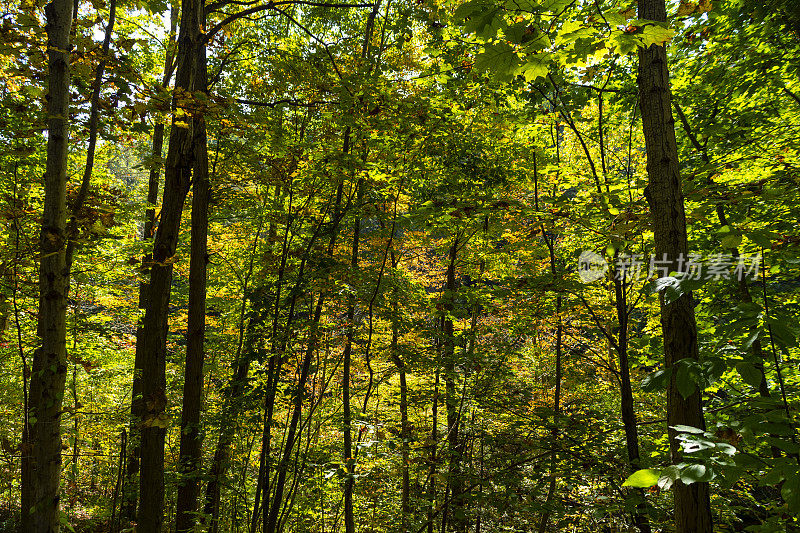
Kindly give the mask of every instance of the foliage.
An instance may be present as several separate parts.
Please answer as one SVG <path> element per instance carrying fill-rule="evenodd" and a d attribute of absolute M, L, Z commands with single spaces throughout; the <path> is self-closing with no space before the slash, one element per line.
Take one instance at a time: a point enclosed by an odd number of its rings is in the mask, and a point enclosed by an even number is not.
<path fill-rule="evenodd" d="M 220 487 L 219 531 L 244 531 L 261 524 L 263 473 L 288 472 L 278 514 L 283 531 L 343 530 L 343 488 L 353 479 L 356 531 L 472 530 L 509 531 L 632 530 L 642 507 L 654 530 L 670 531 L 674 485 L 709 482 L 718 531 L 796 531 L 800 527 L 799 322 L 800 28 L 792 1 L 671 2 L 668 24 L 638 19 L 632 2 L 394 0 L 378 4 L 368 33 L 372 3 L 333 7 L 314 2 L 210 3 L 205 30 L 218 29 L 208 40 L 209 91 L 180 91 L 160 83 L 169 58 L 169 2 L 121 2 L 100 97 L 100 138 L 88 199 L 74 217 L 76 250 L 67 315 L 68 372 L 64 395 L 61 506 L 65 528 L 83 532 L 132 527 L 131 516 L 120 518 L 124 493 L 132 490 L 124 468 L 132 449 L 121 446 L 136 423 L 166 428 L 166 524 L 174 529 L 176 493 L 188 474 L 179 465 L 189 289 L 191 202 L 187 200 L 175 256 L 166 353 L 166 391 L 160 415 L 131 423 L 131 394 L 141 282 L 148 280 L 151 241 L 143 238 L 149 170 L 164 168 L 166 152 L 152 154 L 154 126 L 187 127 L 199 108 L 207 123 L 211 188 L 200 471 L 194 473 L 205 495 L 220 437 L 232 434 L 226 473 Z M 38 268 L 46 150 L 46 42 L 43 1 L 23 0 L 0 9 L 0 409 L 4 423 L 0 429 L 0 529 L 13 528 L 20 509 L 20 463 L 39 300 Z M 678 148 L 690 247 L 702 268 L 759 255 L 757 276 L 692 278 L 677 272 L 647 272 L 654 234 L 645 197 L 647 165 L 637 103 L 636 50 L 654 44 L 668 46 Z M 80 2 L 73 28 L 69 203 L 77 196 L 86 157 L 90 96 L 108 12 L 107 1 Z M 688 296 L 694 300 L 700 358 L 664 368 L 658 306 Z M 683 398 L 701 393 L 707 427 L 667 427 L 665 390 L 672 379 Z M 593 283 L 580 282 L 578 258 L 584 249 L 595 252 L 612 266 Z M 630 380 L 639 459 L 630 461 L 622 402 L 625 379 Z M 344 379 L 350 380 L 353 456 L 344 457 Z M 297 398 L 300 402 L 297 441 L 279 464 Z M 352 367 L 346 377 L 343 353 L 352 330 Z M 198 528 L 212 527 L 201 497 Z M 353 230 L 358 225 L 360 240 L 353 267 Z M 680 457 L 669 457 L 671 438 L 680 442 Z M 641 273 L 631 269 L 635 256 L 646 258 Z M 623 370 L 621 308 L 626 310 Z M 308 380 L 300 381 L 308 352 Z M 272 390 L 275 411 L 266 416 Z"/>

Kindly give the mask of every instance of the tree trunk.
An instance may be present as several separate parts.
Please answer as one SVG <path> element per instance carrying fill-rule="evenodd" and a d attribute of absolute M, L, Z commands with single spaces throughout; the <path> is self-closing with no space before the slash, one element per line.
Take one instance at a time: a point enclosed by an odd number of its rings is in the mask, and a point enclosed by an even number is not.
<path fill-rule="evenodd" d="M 644 191 L 650 207 L 654 236 L 655 252 L 658 259 L 666 258 L 672 265 L 671 270 L 677 271 L 677 261 L 681 255 L 685 258 L 688 248 L 685 217 L 671 104 L 671 96 L 665 46 L 652 45 L 645 49 L 640 47 L 638 79 L 641 110 L 647 157 L 648 185 Z M 666 369 L 673 369 L 678 361 L 684 358 L 698 360 L 697 332 L 692 295 L 687 293 L 671 304 L 666 304 L 662 294 L 660 298 Z M 677 480 L 674 486 L 675 498 L 675 521 L 677 533 L 711 533 L 712 523 L 708 483 L 694 483 L 688 486 Z M 701 393 L 699 389 L 686 398 L 679 394 L 676 383 L 676 372 L 672 372 L 667 392 L 667 414 L 671 455 L 674 462 L 679 462 L 679 444 L 672 426 L 683 425 L 705 429 L 701 400 Z M 665 0 L 638 0 L 638 17 L 644 19 L 666 22 Z"/>
<path fill-rule="evenodd" d="M 344 433 L 343 438 L 343 461 L 346 471 L 344 486 L 344 515 L 345 533 L 355 533 L 355 528 L 353 504 L 353 495 L 355 480 L 355 460 L 352 448 L 352 421 L 350 401 L 350 374 L 352 347 L 355 330 L 353 323 L 355 312 L 355 294 L 356 272 L 358 268 L 358 253 L 361 218 L 357 213 L 354 222 L 351 263 L 351 293 L 349 297 L 347 313 L 347 335 L 343 358 L 343 379 L 342 392 Z M 361 55 L 363 60 L 367 57 L 375 20 L 380 4 L 379 0 L 374 3 L 367 21 Z M 360 209 L 363 200 L 365 183 L 363 178 L 356 183 L 357 193 L 356 209 Z M 350 129 L 345 133 L 349 137 Z"/>
<path fill-rule="evenodd" d="M 552 432 L 552 443 L 550 471 L 550 479 L 546 498 L 545 507 L 538 529 L 539 533 L 544 533 L 547 529 L 550 517 L 552 513 L 552 502 L 555 496 L 556 486 L 557 444 L 559 437 L 558 426 L 559 422 L 562 373 L 562 341 L 563 327 L 560 319 L 561 305 L 561 296 L 557 296 L 556 303 L 556 313 L 558 317 L 558 321 L 556 335 L 556 368 L 554 404 L 554 426 Z"/>
<path fill-rule="evenodd" d="M 440 372 L 438 366 L 436 370 L 432 402 L 432 425 L 430 439 L 430 448 L 428 462 L 429 462 L 427 500 L 427 533 L 433 533 L 435 514 L 437 461 L 438 421 L 439 388 L 440 376 Z"/>
<path fill-rule="evenodd" d="M 128 488 L 124 496 L 125 501 L 121 515 L 122 520 L 132 521 L 136 513 L 136 504 L 138 497 L 138 477 L 140 464 L 140 425 L 144 411 L 144 403 L 142 399 L 142 372 L 144 357 L 144 330 L 141 320 L 137 326 L 131 401 L 131 418 L 128 443 L 128 457 L 125 486 Z M 159 121 L 153 127 L 151 162 L 149 173 L 147 201 L 142 239 L 145 243 L 154 237 L 155 207 L 158 202 L 158 196 L 165 125 Z M 164 65 L 162 87 L 168 86 L 172 75 L 172 66 L 175 43 L 173 38 L 177 25 L 179 10 L 173 7 L 171 14 L 170 40 Z M 147 293 L 150 285 L 143 281 L 139 285 L 139 309 L 146 309 L 148 302 Z M 141 266 L 145 269 L 152 261 L 152 253 L 148 252 L 142 258 Z"/>
<path fill-rule="evenodd" d="M 356 214 L 353 227 L 353 234 L 350 269 L 351 285 L 347 311 L 347 332 L 343 358 L 342 399 L 343 405 L 343 463 L 346 469 L 346 474 L 344 486 L 344 513 L 345 533 L 355 533 L 355 525 L 353 511 L 353 495 L 355 467 L 352 446 L 352 422 L 350 400 L 350 374 L 352 347 L 355 329 L 353 324 L 355 313 L 355 285 L 357 281 L 360 228 L 361 220 L 360 215 Z M 356 209 L 360 209 L 363 198 L 364 180 L 360 179 L 357 184 L 357 202 Z"/>
<path fill-rule="evenodd" d="M 302 402 L 305 391 L 305 385 L 309 375 L 311 363 L 318 339 L 318 328 L 324 304 L 325 296 L 324 292 L 319 295 L 312 320 L 311 327 L 296 389 L 293 400 L 292 416 L 287 431 L 282 457 L 277 469 L 275 488 L 263 533 L 276 533 L 278 529 L 278 520 L 285 488 L 286 475 L 291 458 L 302 409 Z"/>
<path fill-rule="evenodd" d="M 253 509 L 251 529 L 255 530 L 258 513 L 258 493 L 261 492 L 261 514 L 263 529 L 267 532 L 271 509 L 270 504 L 271 488 L 270 481 L 271 453 L 271 426 L 273 418 L 276 397 L 285 353 L 291 334 L 299 290 L 304 280 L 305 263 L 322 226 L 318 225 L 306 249 L 299 268 L 297 276 L 291 295 L 284 333 L 279 336 L 278 329 L 280 314 L 280 290 L 288 255 L 288 237 L 291 225 L 288 220 L 284 237 L 282 260 L 278 277 L 279 283 L 277 287 L 273 320 L 273 330 L 271 352 L 268 364 L 265 405 L 263 422 L 262 447 L 259 469 L 259 475 L 256 491 L 256 502 Z M 337 205 L 341 198 L 341 186 L 337 195 Z M 335 226 L 332 243 L 337 231 Z M 291 212 L 291 199 L 288 207 Z"/>
<path fill-rule="evenodd" d="M 210 521 L 210 531 L 217 531 L 219 518 L 221 490 L 221 486 L 224 480 L 228 466 L 231 444 L 234 436 L 235 426 L 232 421 L 220 429 L 220 433 L 211 464 L 209 468 L 209 479 L 207 484 L 203 511 Z M 226 403 L 230 403 L 241 397 L 249 371 L 250 363 L 249 355 L 245 354 L 237 362 L 226 397 Z"/>
<path fill-rule="evenodd" d="M 446 313 L 443 323 L 444 349 L 443 353 L 445 388 L 445 402 L 447 414 L 448 430 L 447 434 L 448 452 L 448 467 L 447 486 L 451 495 L 449 498 L 446 490 L 442 513 L 442 523 L 441 532 L 446 533 L 449 519 L 451 506 L 455 510 L 453 514 L 453 530 L 458 533 L 465 531 L 467 524 L 462 502 L 463 483 L 461 479 L 461 455 L 459 437 L 460 416 L 456 386 L 457 371 L 455 364 L 455 336 L 453 318 L 454 304 L 456 287 L 455 276 L 455 271 L 459 241 L 457 236 L 449 249 L 449 263 L 446 274 L 445 297 L 444 309 Z"/>
<path fill-rule="evenodd" d="M 192 211 L 191 216 L 191 239 L 187 339 L 182 415 L 181 417 L 179 483 L 177 496 L 176 527 L 177 532 L 194 531 L 197 520 L 198 500 L 200 489 L 200 468 L 202 456 L 202 439 L 200 431 L 200 416 L 202 401 L 208 256 L 207 251 L 208 225 L 208 213 L 210 190 L 207 145 L 206 123 L 201 111 L 195 120 Z M 193 90 L 206 92 L 207 61 L 205 47 L 201 47 L 197 56 L 197 74 Z"/>
<path fill-rule="evenodd" d="M 61 414 L 66 376 L 66 316 L 69 285 L 66 251 L 66 197 L 70 85 L 69 56 L 73 6 L 71 0 L 54 0 L 45 7 L 48 42 L 48 86 L 47 109 L 48 138 L 45 177 L 45 195 L 40 242 L 39 307 L 37 333 L 42 343 L 34 352 L 29 401 L 30 441 L 23 448 L 22 531 L 47 533 L 58 532 L 60 527 L 59 498 L 59 479 L 61 463 Z"/>
<path fill-rule="evenodd" d="M 232 407 L 242 397 L 250 368 L 250 364 L 255 352 L 254 347 L 256 338 L 255 325 L 263 319 L 262 312 L 246 321 L 246 314 L 251 298 L 248 288 L 248 284 L 253 272 L 255 258 L 262 228 L 261 223 L 254 240 L 247 274 L 244 280 L 240 316 L 240 340 L 234 362 L 233 372 L 228 385 L 224 391 L 224 402 L 223 413 L 228 413 Z M 231 445 L 237 425 L 231 420 L 222 423 L 209 472 L 209 478 L 206 490 L 203 511 L 211 525 L 209 529 L 212 533 L 218 530 L 221 492 L 221 487 L 227 472 Z M 276 224 L 273 220 L 269 225 L 267 242 L 269 249 L 277 234 Z M 266 276 L 266 271 L 273 267 L 272 261 L 265 260 L 262 265 L 261 280 Z M 273 202 L 275 208 L 282 196 L 280 186 L 276 186 Z M 277 286 L 281 286 L 282 270 L 279 270 L 279 278 Z M 255 501 L 258 502 L 258 490 Z M 261 486 L 260 478 L 257 488 Z"/>
<path fill-rule="evenodd" d="M 178 124 L 174 118 L 170 134 L 168 154 L 165 167 L 165 183 L 161 214 L 154 241 L 149 292 L 149 300 L 143 323 L 142 399 L 145 407 L 142 418 L 141 450 L 140 501 L 137 517 L 137 531 L 144 533 L 158 533 L 162 530 L 164 509 L 164 446 L 166 431 L 169 421 L 166 411 L 166 348 L 172 268 L 174 262 L 183 207 L 188 190 L 193 162 L 193 135 L 191 128 L 198 124 L 194 117 L 189 124 Z M 177 70 L 173 106 L 184 105 L 194 85 L 198 55 L 202 46 L 200 31 L 203 25 L 203 3 L 199 0 L 183 0 L 177 58 Z M 189 109 L 190 114 L 195 114 L 197 110 Z"/>
<path fill-rule="evenodd" d="M 539 533 L 545 533 L 552 511 L 552 502 L 555 496 L 556 486 L 556 478 L 557 452 L 559 437 L 559 430 L 561 407 L 560 401 L 561 397 L 562 367 L 562 346 L 563 324 L 561 318 L 562 298 L 560 294 L 556 298 L 556 317 L 557 321 L 556 336 L 556 353 L 554 407 L 553 428 L 551 433 L 553 450 L 551 450 L 550 479 L 544 509 L 538 529 Z M 548 249 L 551 274 L 555 282 L 559 276 L 555 253 L 555 232 L 549 236 L 544 223 L 541 224 L 542 235 Z M 560 155 L 557 141 L 557 161 L 560 166 Z M 538 210 L 538 196 L 536 202 Z"/>
<path fill-rule="evenodd" d="M 322 227 L 323 216 L 308 244 L 303 256 L 292 295 L 285 334 L 279 343 L 277 333 L 277 327 L 280 307 L 279 300 L 275 301 L 275 316 L 273 324 L 273 345 L 268 367 L 268 378 L 264 425 L 264 439 L 262 444 L 264 456 L 264 468 L 262 500 L 263 533 L 275 533 L 278 529 L 280 512 L 286 480 L 286 475 L 302 410 L 302 402 L 305 384 L 307 380 L 311 363 L 318 339 L 318 328 L 326 294 L 323 289 L 319 295 L 311 321 L 309 335 L 293 402 L 292 416 L 286 435 L 282 457 L 278 464 L 274 492 L 271 496 L 270 479 L 271 448 L 270 450 L 271 428 L 275 399 L 285 350 L 290 336 L 295 304 L 304 276 L 305 263 Z M 341 205 L 344 181 L 340 180 L 336 190 L 331 219 L 332 227 L 326 255 L 330 258 L 333 254 L 338 236 L 342 213 Z M 350 142 L 350 128 L 345 130 L 342 153 L 349 154 Z M 288 241 L 284 240 L 284 251 Z M 287 222 L 287 237 L 289 227 Z"/>
<path fill-rule="evenodd" d="M 397 286 L 393 283 L 391 305 L 392 307 L 390 353 L 399 373 L 400 399 L 399 405 L 401 420 L 401 429 L 400 434 L 402 442 L 401 447 L 402 475 L 401 500 L 401 533 L 409 532 L 409 521 L 411 512 L 410 503 L 410 437 L 408 413 L 408 392 L 405 360 L 400 356 L 398 343 L 399 339 L 399 324 L 400 320 L 399 309 L 399 292 Z M 392 273 L 396 272 L 398 263 L 393 250 L 391 254 Z"/>
<path fill-rule="evenodd" d="M 628 356 L 629 311 L 627 303 L 627 294 L 625 280 L 621 280 L 615 275 L 614 284 L 614 291 L 619 330 L 617 345 L 620 371 L 621 395 L 621 414 L 625 433 L 627 454 L 631 472 L 637 471 L 640 467 L 640 458 L 636 412 L 635 414 Z M 630 489 L 637 500 L 636 510 L 633 514 L 633 520 L 639 530 L 643 533 L 651 533 L 644 494 L 641 489 Z"/>

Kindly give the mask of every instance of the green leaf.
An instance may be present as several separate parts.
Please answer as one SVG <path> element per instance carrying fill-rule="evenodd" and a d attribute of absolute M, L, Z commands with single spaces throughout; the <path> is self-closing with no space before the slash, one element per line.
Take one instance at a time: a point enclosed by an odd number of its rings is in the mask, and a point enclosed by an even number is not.
<path fill-rule="evenodd" d="M 771 436 L 767 436 L 765 439 L 770 446 L 774 446 L 791 454 L 796 454 L 800 452 L 800 445 L 797 444 L 788 439 L 783 439 Z"/>
<path fill-rule="evenodd" d="M 790 348 L 797 346 L 797 340 L 794 331 L 789 327 L 785 321 L 774 317 L 770 317 L 766 320 L 770 327 L 770 331 L 773 337 L 778 344 L 784 347 Z"/>
<path fill-rule="evenodd" d="M 646 376 L 641 383 L 641 387 L 644 392 L 652 392 L 665 389 L 672 371 L 669 369 L 663 369 L 654 372 Z"/>
<path fill-rule="evenodd" d="M 782 435 L 789 436 L 794 433 L 794 429 L 791 424 L 787 423 L 782 423 L 764 422 L 759 424 L 755 429 L 761 433 L 765 433 L 775 435 Z"/>
<path fill-rule="evenodd" d="M 615 32 L 609 44 L 613 48 L 615 52 L 621 55 L 626 55 L 634 52 L 638 49 L 639 41 L 635 36 L 620 32 Z"/>
<path fill-rule="evenodd" d="M 742 378 L 744 382 L 754 387 L 759 387 L 762 379 L 762 374 L 755 366 L 748 362 L 743 361 L 736 364 L 736 369 Z"/>
<path fill-rule="evenodd" d="M 756 244 L 760 247 L 765 248 L 771 248 L 773 239 L 778 239 L 779 235 L 773 232 L 766 230 L 756 230 L 746 234 L 749 240 Z"/>
<path fill-rule="evenodd" d="M 562 11 L 566 6 L 570 4 L 570 0 L 508 0 L 506 3 L 506 8 L 511 11 L 517 11 L 517 10 L 530 13 L 538 13 L 543 11 L 556 12 L 556 13 Z"/>
<path fill-rule="evenodd" d="M 761 334 L 761 329 L 755 329 L 752 334 L 748 336 L 748 337 L 743 344 L 743 349 L 749 351 L 754 343 L 760 338 Z"/>
<path fill-rule="evenodd" d="M 710 356 L 704 361 L 703 365 L 706 370 L 706 374 L 709 380 L 713 381 L 721 377 L 727 369 L 727 363 L 723 358 Z"/>
<path fill-rule="evenodd" d="M 645 47 L 647 47 L 653 44 L 662 45 L 674 36 L 675 32 L 673 29 L 667 28 L 659 24 L 648 24 L 643 27 L 643 30 L 641 36 L 642 42 Z"/>
<path fill-rule="evenodd" d="M 169 3 L 165 0 L 146 0 L 145 4 L 151 13 L 160 14 L 166 12 L 168 8 Z"/>
<path fill-rule="evenodd" d="M 772 485 L 776 485 L 780 483 L 785 477 L 785 466 L 776 466 L 769 470 L 759 481 L 759 485 L 764 486 Z"/>
<path fill-rule="evenodd" d="M 662 470 L 661 475 L 658 480 L 658 485 L 661 490 L 668 490 L 680 476 L 680 469 L 675 465 L 671 465 Z"/>
<path fill-rule="evenodd" d="M 540 77 L 545 78 L 549 71 L 548 65 L 537 55 L 534 55 L 529 57 L 528 61 L 523 64 L 518 70 L 519 73 L 524 75 L 527 82 L 530 82 Z"/>
<path fill-rule="evenodd" d="M 683 294 L 679 284 L 677 278 L 669 276 L 656 279 L 650 286 L 651 293 L 655 293 L 664 292 L 664 298 L 667 305 L 677 300 Z"/>
<path fill-rule="evenodd" d="M 502 12 L 500 7 L 484 1 L 474 1 L 474 0 L 459 7 L 456 11 L 454 17 L 458 20 L 464 20 L 464 31 L 467 33 L 474 33 L 480 37 L 489 38 L 496 36 L 499 30 L 503 29 L 507 25 L 502 16 Z"/>
<path fill-rule="evenodd" d="M 681 469 L 680 476 L 681 481 L 688 485 L 695 482 L 707 482 L 714 478 L 714 474 L 712 470 L 704 465 L 698 464 L 692 464 Z"/>
<path fill-rule="evenodd" d="M 641 488 L 645 488 L 650 487 L 658 483 L 661 474 L 659 470 L 651 469 L 641 469 L 630 475 L 625 481 L 622 486 L 627 486 Z"/>
<path fill-rule="evenodd" d="M 792 474 L 786 476 L 786 480 L 781 489 L 781 494 L 787 505 L 789 510 L 795 514 L 800 513 L 800 473 L 796 469 Z"/>
<path fill-rule="evenodd" d="M 678 273 L 676 276 L 668 276 L 659 278 L 649 283 L 646 287 L 650 294 L 654 293 L 663 292 L 665 305 L 668 305 L 674 302 L 684 295 L 701 287 L 707 280 L 705 279 L 690 279 L 687 275 Z"/>
<path fill-rule="evenodd" d="M 505 42 L 500 42 L 487 45 L 484 51 L 477 56 L 475 60 L 475 68 L 483 72 L 491 72 L 494 78 L 500 81 L 508 81 L 513 78 L 519 59 L 512 46 Z"/>
<path fill-rule="evenodd" d="M 727 489 L 729 489 L 745 474 L 745 470 L 736 466 L 730 466 L 730 465 L 725 468 L 724 477 L 720 480 L 716 481 L 722 486 Z"/>
<path fill-rule="evenodd" d="M 685 425 L 676 425 L 670 427 L 680 433 L 700 434 L 704 433 L 704 430 L 699 428 L 694 427 Z"/>
<path fill-rule="evenodd" d="M 725 236 L 721 238 L 721 243 L 723 247 L 731 249 L 737 247 L 741 244 L 742 240 L 742 235 L 730 233 Z"/>
<path fill-rule="evenodd" d="M 506 38 L 516 44 L 521 44 L 527 37 L 530 32 L 528 30 L 528 24 L 525 22 L 522 22 L 509 26 L 503 30 L 503 33 Z"/>
<path fill-rule="evenodd" d="M 678 391 L 684 399 L 685 399 L 695 392 L 697 385 L 690 366 L 686 364 L 680 364 L 676 374 L 676 384 Z"/>

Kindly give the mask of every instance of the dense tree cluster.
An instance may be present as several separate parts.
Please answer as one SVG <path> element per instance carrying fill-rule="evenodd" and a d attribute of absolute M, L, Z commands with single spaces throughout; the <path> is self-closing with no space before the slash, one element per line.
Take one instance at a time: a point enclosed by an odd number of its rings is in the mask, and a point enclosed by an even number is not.
<path fill-rule="evenodd" d="M 0 530 L 45 533 L 68 531 L 497 533 L 515 531 L 800 532 L 800 347 L 800 234 L 800 18 L 793 0 L 612 1 L 608 0 L 279 0 L 22 0 L 0 4 L 0 27 Z"/>

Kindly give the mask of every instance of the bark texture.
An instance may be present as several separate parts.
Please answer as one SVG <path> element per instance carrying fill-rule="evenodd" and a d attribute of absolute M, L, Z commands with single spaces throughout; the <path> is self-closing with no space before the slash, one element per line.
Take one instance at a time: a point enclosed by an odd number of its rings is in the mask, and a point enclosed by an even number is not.
<path fill-rule="evenodd" d="M 639 50 L 638 84 L 647 158 L 648 185 L 645 194 L 650 207 L 656 257 L 670 262 L 672 270 L 678 271 L 678 258 L 686 256 L 688 247 L 685 216 L 679 171 L 666 50 L 663 46 L 652 45 Z M 687 293 L 668 305 L 661 295 L 661 318 L 666 368 L 671 369 L 683 358 L 698 360 L 697 330 L 692 295 Z M 708 483 L 683 484 L 679 481 L 674 484 L 675 502 L 675 525 L 677 533 L 703 533 L 712 531 L 712 521 Z M 705 425 L 699 389 L 685 399 L 678 391 L 675 378 L 676 372 L 672 372 L 667 392 L 667 416 L 672 457 L 674 462 L 679 462 L 679 444 L 672 426 L 684 425 L 705 429 Z M 665 0 L 638 0 L 638 18 L 665 22 L 666 18 Z"/>
<path fill-rule="evenodd" d="M 460 241 L 456 236 L 449 250 L 449 262 L 446 274 L 444 305 L 445 315 L 443 319 L 443 353 L 445 388 L 445 399 L 448 429 L 447 433 L 448 467 L 447 486 L 442 511 L 442 521 L 441 532 L 446 533 L 448 526 L 452 523 L 452 530 L 458 533 L 463 533 L 467 526 L 462 475 L 462 456 L 460 434 L 460 411 L 459 398 L 456 388 L 458 376 L 455 352 L 456 339 L 453 318 L 454 304 L 456 297 L 456 264 Z M 453 513 L 451 518 L 450 511 L 452 506 Z"/>
<path fill-rule="evenodd" d="M 165 169 L 164 193 L 160 219 L 155 235 L 149 289 L 149 300 L 143 323 L 142 399 L 144 406 L 142 419 L 141 447 L 140 501 L 137 516 L 137 531 L 144 533 L 157 533 L 162 531 L 164 516 L 164 445 L 166 430 L 169 421 L 166 412 L 166 340 L 168 328 L 170 289 L 183 205 L 188 191 L 193 163 L 193 147 L 196 107 L 190 92 L 194 86 L 198 53 L 204 45 L 201 36 L 203 3 L 198 0 L 183 0 L 181 8 L 181 21 L 178 41 L 177 68 L 173 107 L 180 107 L 193 118 L 187 121 L 173 120 Z"/>
<path fill-rule="evenodd" d="M 200 490 L 200 468 L 202 456 L 202 439 L 200 429 L 200 417 L 202 401 L 208 255 L 207 251 L 208 229 L 208 214 L 210 190 L 206 124 L 201 110 L 195 120 L 193 191 L 192 202 L 187 342 L 180 440 L 180 478 L 177 496 L 176 531 L 181 532 L 194 531 L 197 520 L 198 502 Z M 195 81 L 195 90 L 205 92 L 207 69 L 205 47 L 201 47 L 197 56 L 197 75 Z"/>
<path fill-rule="evenodd" d="M 66 316 L 69 285 L 66 251 L 68 236 L 66 230 L 66 197 L 70 86 L 69 55 L 73 5 L 70 0 L 55 0 L 45 6 L 48 43 L 48 73 L 47 118 L 48 136 L 45 178 L 45 197 L 40 240 L 39 309 L 37 331 L 41 343 L 34 353 L 30 387 L 29 408 L 30 440 L 23 445 L 22 523 L 24 532 L 57 533 L 60 528 L 59 497 L 59 479 L 61 467 L 61 415 L 67 368 L 66 363 Z"/>
<path fill-rule="evenodd" d="M 144 411 L 144 403 L 142 399 L 142 370 L 144 358 L 144 330 L 143 323 L 137 324 L 136 345 L 132 383 L 130 436 L 128 440 L 128 459 L 126 469 L 124 500 L 121 516 L 123 520 L 134 520 L 138 495 L 137 478 L 140 466 L 140 425 Z M 158 202 L 160 178 L 162 165 L 161 161 L 165 129 L 163 122 L 157 122 L 153 129 L 151 159 L 151 167 L 149 172 L 147 202 L 142 240 L 146 242 L 153 239 L 155 223 L 155 207 Z M 175 47 L 174 33 L 177 27 L 178 9 L 174 7 L 171 12 L 171 37 L 164 66 L 162 86 L 167 87 L 172 76 Z M 148 304 L 149 283 L 142 281 L 139 286 L 139 309 L 146 309 Z M 142 265 L 145 269 L 152 261 L 152 253 L 148 252 L 142 258 Z"/>
<path fill-rule="evenodd" d="M 627 454 L 631 472 L 638 470 L 641 464 L 639 446 L 637 420 L 632 390 L 628 352 L 629 316 L 629 308 L 627 302 L 627 286 L 624 281 L 615 276 L 614 283 L 614 295 L 617 314 L 619 332 L 615 348 L 618 352 L 620 376 L 621 414 L 625 433 Z M 651 533 L 644 493 L 641 489 L 632 489 L 632 493 L 637 501 L 636 511 L 632 514 L 633 520 L 639 530 L 643 533 Z"/>
<path fill-rule="evenodd" d="M 361 217 L 357 214 L 354 221 L 350 268 L 351 282 L 351 294 L 349 298 L 347 312 L 347 329 L 346 342 L 343 355 L 343 374 L 342 391 L 343 413 L 343 462 L 347 471 L 344 486 L 344 515 L 345 533 L 355 533 L 353 498 L 355 466 L 355 460 L 352 447 L 352 425 L 350 384 L 351 380 L 351 363 L 352 349 L 355 332 L 354 322 L 356 301 L 355 296 L 355 288 L 358 266 Z M 360 209 L 363 198 L 364 183 L 362 178 L 357 184 L 357 209 Z"/>

